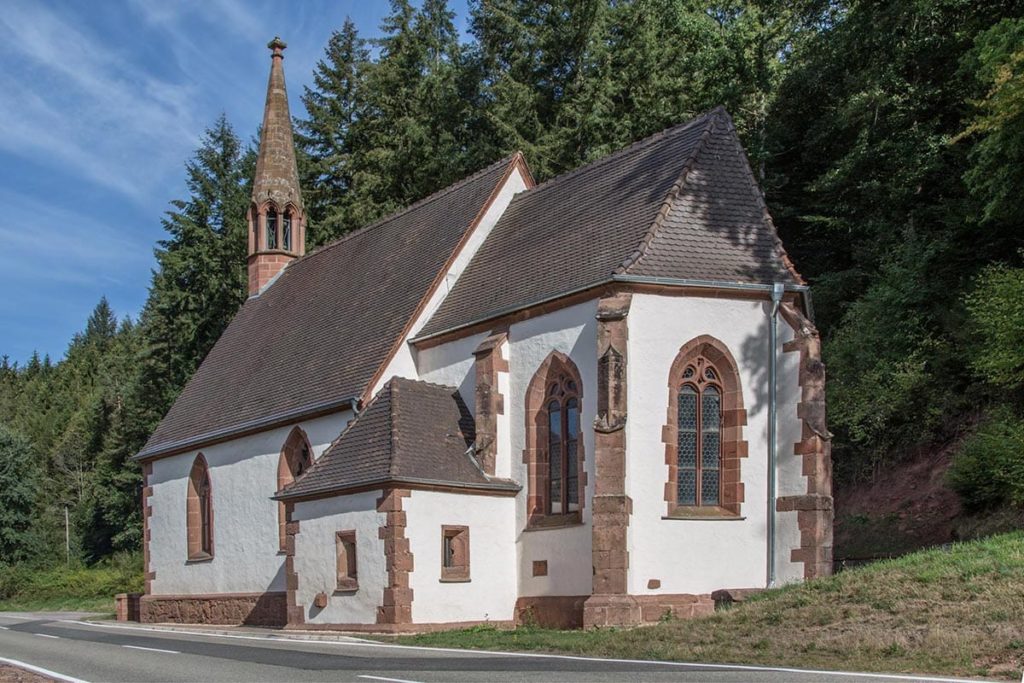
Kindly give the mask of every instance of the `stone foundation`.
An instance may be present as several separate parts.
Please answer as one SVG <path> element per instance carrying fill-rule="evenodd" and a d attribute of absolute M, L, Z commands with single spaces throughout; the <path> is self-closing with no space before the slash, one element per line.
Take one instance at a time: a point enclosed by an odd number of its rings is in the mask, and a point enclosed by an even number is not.
<path fill-rule="evenodd" d="M 594 595 L 586 600 L 583 613 L 583 624 L 585 628 L 638 625 L 655 623 L 667 617 L 678 619 L 686 619 L 713 614 L 716 605 L 710 595 L 678 594 L 653 595 Z"/>
<path fill-rule="evenodd" d="M 286 595 L 283 591 L 262 593 L 244 593 L 196 595 L 143 595 L 140 600 L 140 620 L 147 623 L 163 623 L 233 625 L 282 626 L 286 623 Z"/>
<path fill-rule="evenodd" d="M 590 596 L 543 596 L 521 597 L 517 600 L 515 608 L 515 625 L 537 625 L 545 628 L 564 629 L 578 629 L 583 627 L 583 620 L 584 604 Z"/>
<path fill-rule="evenodd" d="M 141 618 L 141 605 L 140 600 L 143 594 L 139 593 L 124 593 L 115 595 L 116 617 L 116 621 L 133 621 L 138 622 Z"/>

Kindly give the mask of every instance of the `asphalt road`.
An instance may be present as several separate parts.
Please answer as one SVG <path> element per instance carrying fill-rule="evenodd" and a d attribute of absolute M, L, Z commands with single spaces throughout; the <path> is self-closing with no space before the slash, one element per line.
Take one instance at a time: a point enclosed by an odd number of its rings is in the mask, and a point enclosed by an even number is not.
<path fill-rule="evenodd" d="M 582 682 L 636 681 L 653 683 L 663 681 L 754 682 L 795 682 L 937 681 L 946 679 L 677 663 L 621 661 L 562 656 L 480 652 L 397 646 L 352 638 L 332 640 L 306 640 L 249 632 L 228 635 L 197 632 L 169 631 L 111 623 L 97 624 L 81 622 L 75 614 L 38 614 L 0 613 L 0 660 L 7 659 L 43 668 L 72 679 L 97 682 L 200 681 L 237 681 L 248 683 L 267 681 L 301 681 L 427 683 L 454 681 L 496 681 L 514 683 L 521 681 Z"/>

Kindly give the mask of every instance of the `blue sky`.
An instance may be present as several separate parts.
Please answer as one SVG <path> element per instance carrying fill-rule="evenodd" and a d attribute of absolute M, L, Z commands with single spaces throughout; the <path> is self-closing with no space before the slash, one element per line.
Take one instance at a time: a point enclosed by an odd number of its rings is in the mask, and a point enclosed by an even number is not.
<path fill-rule="evenodd" d="M 136 317 L 146 298 L 156 241 L 164 236 L 159 222 L 171 199 L 185 197 L 183 164 L 194 151 L 205 128 L 223 111 L 244 140 L 254 134 L 261 120 L 269 62 L 267 41 L 278 33 L 288 44 L 285 63 L 292 115 L 304 116 L 299 97 L 331 33 L 350 15 L 365 37 L 372 37 L 389 6 L 384 0 L 131 0 L 92 2 L 73 0 L 6 0 L 0 16 L 0 57 L 5 67 L 0 73 L 0 301 L 0 352 L 23 364 L 35 349 L 58 360 L 101 296 L 106 294 L 117 314 Z M 465 29 L 465 0 L 452 0 L 459 27 Z"/>

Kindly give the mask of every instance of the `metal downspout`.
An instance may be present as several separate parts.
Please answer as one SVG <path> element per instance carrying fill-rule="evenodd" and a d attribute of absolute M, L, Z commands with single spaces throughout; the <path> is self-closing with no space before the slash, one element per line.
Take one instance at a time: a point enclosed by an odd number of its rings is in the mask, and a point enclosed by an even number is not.
<path fill-rule="evenodd" d="M 768 588 L 774 587 L 776 582 L 775 560 L 776 512 L 776 461 L 777 365 L 777 318 L 785 287 L 782 283 L 774 283 L 771 294 L 772 305 L 770 315 L 769 340 L 770 353 L 769 360 L 769 394 L 767 438 L 768 442 L 767 541 L 767 578 L 766 583 Z"/>

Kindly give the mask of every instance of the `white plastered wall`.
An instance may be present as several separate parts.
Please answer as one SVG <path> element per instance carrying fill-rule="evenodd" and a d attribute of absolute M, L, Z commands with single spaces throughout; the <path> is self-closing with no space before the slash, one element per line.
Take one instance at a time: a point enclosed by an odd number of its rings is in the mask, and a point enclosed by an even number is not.
<path fill-rule="evenodd" d="M 386 515 L 376 511 L 376 501 L 382 494 L 380 489 L 320 500 L 296 503 L 292 519 L 299 521 L 299 532 L 295 539 L 295 553 L 294 566 L 299 579 L 295 602 L 304 608 L 306 623 L 339 624 L 376 624 L 377 607 L 382 604 L 387 578 L 384 542 L 379 536 L 379 528 L 386 523 Z M 358 588 L 354 591 L 337 591 L 336 532 L 356 530 L 356 553 Z M 328 605 L 322 609 L 315 607 L 314 598 L 321 591 L 328 595 Z"/>
<path fill-rule="evenodd" d="M 594 460 L 595 450 L 593 426 L 597 406 L 596 359 L 596 301 L 589 301 L 512 325 L 509 331 L 510 391 L 505 402 L 509 420 L 511 465 L 513 477 L 524 486 L 517 499 L 516 520 L 519 575 L 519 595 L 524 596 L 565 595 L 589 595 L 592 591 L 592 546 L 591 515 L 595 475 Z M 587 478 L 582 519 L 584 524 L 565 528 L 526 530 L 527 468 L 522 457 L 526 444 L 525 393 L 539 366 L 555 350 L 570 357 L 580 372 L 582 384 L 581 434 L 585 457 L 584 468 Z M 548 564 L 548 576 L 533 577 L 532 562 L 546 560 Z"/>
<path fill-rule="evenodd" d="M 410 586 L 413 590 L 412 617 L 414 623 L 424 623 L 511 620 L 516 599 L 515 530 L 515 498 L 413 490 L 410 497 L 403 500 L 403 508 L 407 513 L 406 533 L 413 556 L 414 570 L 410 575 Z M 470 582 L 441 582 L 442 525 L 464 525 L 469 527 L 470 551 Z"/>
<path fill-rule="evenodd" d="M 426 379 L 417 373 L 416 351 L 407 343 L 408 339 L 414 338 L 434 314 L 469 263 L 515 195 L 527 188 L 526 181 L 518 167 L 515 167 L 495 194 L 491 203 L 481 217 L 477 226 L 469 236 L 449 268 L 439 286 L 433 293 L 411 327 L 407 338 L 403 340 L 395 356 L 388 364 L 372 391 L 374 396 L 393 375 L 413 379 Z M 469 362 L 474 359 L 469 355 Z"/>
<path fill-rule="evenodd" d="M 592 589 L 591 536 L 591 502 L 595 472 L 593 420 L 596 414 L 596 301 L 589 301 L 511 325 L 504 351 L 511 372 L 499 377 L 499 386 L 504 396 L 505 413 L 498 422 L 498 444 L 496 470 L 499 476 L 509 476 L 523 487 L 516 499 L 514 537 L 516 548 L 518 596 L 589 595 Z M 559 351 L 570 357 L 580 371 L 583 387 L 581 432 L 585 455 L 584 469 L 588 475 L 582 524 L 572 527 L 526 531 L 527 469 L 521 458 L 525 445 L 525 393 L 540 364 L 554 351 Z M 417 359 L 420 379 L 457 387 L 469 406 L 473 409 L 475 375 L 473 351 L 488 334 L 485 332 L 419 351 Z M 548 576 L 532 577 L 532 562 L 545 559 L 548 563 Z M 420 600 L 418 593 L 413 605 Z"/>
<path fill-rule="evenodd" d="M 767 441 L 770 304 L 766 301 L 680 297 L 634 294 L 628 319 L 629 335 L 627 451 L 627 490 L 634 504 L 629 529 L 630 562 L 629 593 L 705 593 L 722 588 L 764 587 L 767 574 Z M 742 520 L 693 520 L 663 519 L 668 510 L 664 495 L 668 472 L 661 436 L 669 399 L 668 374 L 681 346 L 701 334 L 714 336 L 730 350 L 738 366 L 747 418 L 743 434 L 749 448 L 749 457 L 740 460 L 745 499 L 741 507 Z M 793 443 L 799 439 L 800 425 L 795 413 L 799 398 L 797 353 L 782 354 L 782 345 L 792 337 L 792 331 L 780 316 L 778 323 L 778 370 L 777 495 L 804 494 L 806 485 L 800 458 L 793 455 Z M 800 544 L 795 513 L 777 514 L 776 573 L 780 583 L 801 578 L 803 565 L 790 562 L 790 550 Z M 650 579 L 660 580 L 660 589 L 647 588 Z"/>
<path fill-rule="evenodd" d="M 153 511 L 150 520 L 150 570 L 157 572 L 151 588 L 154 595 L 236 593 L 258 593 L 284 590 L 284 555 L 279 553 L 278 505 L 271 497 L 276 492 L 279 455 L 294 424 L 154 461 L 149 483 L 154 488 L 149 500 Z M 188 478 L 195 459 L 200 451 L 208 462 L 213 504 L 213 533 L 214 555 L 212 560 L 194 563 L 187 563 L 186 501 Z M 309 439 L 314 457 L 318 457 L 340 433 L 353 414 L 349 411 L 340 412 L 299 423 Z"/>

